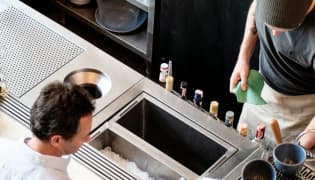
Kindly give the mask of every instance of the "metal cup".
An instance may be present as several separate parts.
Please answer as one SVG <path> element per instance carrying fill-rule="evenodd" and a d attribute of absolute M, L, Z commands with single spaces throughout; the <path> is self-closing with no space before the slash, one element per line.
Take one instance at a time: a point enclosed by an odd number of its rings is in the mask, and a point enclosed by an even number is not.
<path fill-rule="evenodd" d="M 257 159 L 249 161 L 245 164 L 242 170 L 242 180 L 276 180 L 276 173 L 274 168 L 268 161 Z"/>
<path fill-rule="evenodd" d="M 291 176 L 296 175 L 299 170 L 303 167 L 304 162 L 306 158 L 306 153 L 304 149 L 304 148 L 297 144 L 291 143 L 283 143 L 276 146 L 273 151 L 273 158 L 276 169 L 282 174 Z"/>

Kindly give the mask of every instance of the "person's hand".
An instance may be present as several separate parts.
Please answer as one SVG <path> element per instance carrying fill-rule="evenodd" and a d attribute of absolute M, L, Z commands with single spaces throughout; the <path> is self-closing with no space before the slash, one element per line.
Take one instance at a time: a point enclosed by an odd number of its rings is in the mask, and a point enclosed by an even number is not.
<path fill-rule="evenodd" d="M 306 133 L 302 136 L 301 137 L 299 140 L 299 144 L 304 147 L 304 148 L 309 149 L 315 148 L 315 115 L 313 118 L 307 127 L 306 126 L 305 132 L 308 132 Z"/>
<path fill-rule="evenodd" d="M 234 88 L 238 82 L 239 81 L 241 81 L 241 89 L 244 91 L 246 91 L 247 87 L 247 80 L 249 73 L 249 69 L 250 65 L 249 65 L 248 61 L 243 60 L 239 58 L 235 66 L 231 76 L 230 79 L 230 91 L 232 94 Z"/>

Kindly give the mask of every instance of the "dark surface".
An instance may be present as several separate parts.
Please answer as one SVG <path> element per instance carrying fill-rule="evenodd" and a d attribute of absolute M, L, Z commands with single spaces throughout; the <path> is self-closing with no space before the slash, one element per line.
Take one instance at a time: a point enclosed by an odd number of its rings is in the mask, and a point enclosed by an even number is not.
<path fill-rule="evenodd" d="M 180 81 L 188 81 L 188 91 L 187 95 L 189 99 L 193 98 L 194 89 L 202 89 L 204 92 L 203 105 L 204 110 L 209 110 L 210 101 L 215 100 L 219 101 L 219 118 L 224 120 L 225 112 L 232 109 L 236 114 L 234 126 L 236 125 L 241 109 L 242 105 L 236 102 L 235 96 L 229 93 L 229 79 L 237 58 L 243 35 L 247 13 L 251 0 L 175 0 L 160 0 L 161 4 L 156 4 L 159 14 L 156 14 L 155 39 L 152 69 L 152 79 L 158 78 L 159 65 L 162 61 L 162 57 L 173 61 L 173 75 L 175 79 L 174 89 L 179 91 L 179 87 Z M 257 67 L 257 62 L 253 61 L 254 65 L 253 67 Z"/>

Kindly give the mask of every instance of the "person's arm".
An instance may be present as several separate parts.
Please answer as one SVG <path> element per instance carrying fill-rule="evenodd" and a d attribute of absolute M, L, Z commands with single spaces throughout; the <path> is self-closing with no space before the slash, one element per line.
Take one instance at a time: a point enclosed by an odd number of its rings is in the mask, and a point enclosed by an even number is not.
<path fill-rule="evenodd" d="M 256 0 L 254 0 L 251 4 L 248 13 L 245 28 L 243 39 L 238 57 L 237 62 L 230 78 L 230 91 L 231 93 L 233 89 L 237 83 L 241 80 L 241 87 L 244 92 L 247 88 L 247 79 L 249 71 L 250 65 L 250 60 L 253 53 L 255 49 L 258 38 L 256 26 L 255 21 L 255 17 Z"/>
<path fill-rule="evenodd" d="M 308 125 L 305 129 L 305 131 L 312 129 L 312 133 L 308 133 L 302 136 L 299 140 L 300 145 L 301 145 L 307 149 L 310 149 L 315 148 L 315 116 L 314 116 L 310 123 Z"/>

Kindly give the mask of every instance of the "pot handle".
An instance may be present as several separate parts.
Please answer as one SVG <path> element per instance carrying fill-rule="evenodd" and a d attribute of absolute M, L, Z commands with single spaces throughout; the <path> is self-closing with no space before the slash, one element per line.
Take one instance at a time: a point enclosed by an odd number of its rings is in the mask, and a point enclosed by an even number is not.
<path fill-rule="evenodd" d="M 315 133 L 315 129 L 310 129 L 303 131 L 297 136 L 295 140 L 297 144 L 301 145 L 300 144 L 299 141 L 301 137 L 305 135 L 306 134 L 311 133 Z M 305 149 L 307 157 L 309 158 L 313 158 L 313 159 L 315 158 L 315 154 L 309 150 L 307 150 Z"/>

